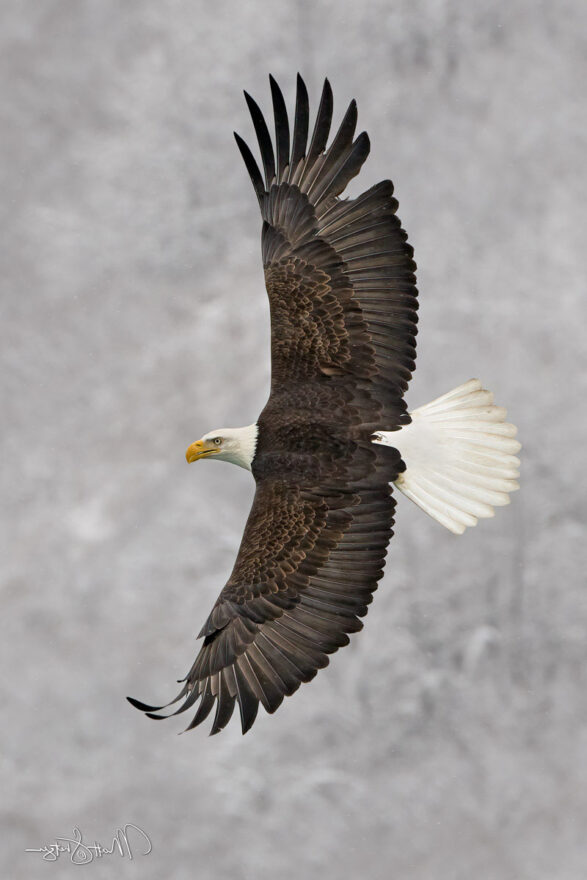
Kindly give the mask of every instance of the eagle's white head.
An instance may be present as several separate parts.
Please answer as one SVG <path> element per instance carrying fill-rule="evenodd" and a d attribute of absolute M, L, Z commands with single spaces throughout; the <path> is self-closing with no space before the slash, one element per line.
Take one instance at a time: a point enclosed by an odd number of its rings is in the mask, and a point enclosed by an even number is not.
<path fill-rule="evenodd" d="M 248 426 L 237 428 L 222 428 L 209 432 L 199 440 L 191 444 L 186 452 L 186 459 L 189 463 L 204 458 L 212 458 L 230 462 L 251 471 L 251 465 L 255 454 L 258 432 L 257 423 Z"/>

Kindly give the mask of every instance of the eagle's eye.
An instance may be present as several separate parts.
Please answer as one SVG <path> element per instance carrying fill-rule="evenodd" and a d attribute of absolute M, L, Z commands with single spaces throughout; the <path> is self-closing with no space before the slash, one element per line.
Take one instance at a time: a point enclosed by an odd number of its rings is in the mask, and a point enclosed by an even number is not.
<path fill-rule="evenodd" d="M 213 439 L 213 443 L 218 446 L 221 445 L 222 441 L 222 438 L 218 437 L 217 437 Z"/>

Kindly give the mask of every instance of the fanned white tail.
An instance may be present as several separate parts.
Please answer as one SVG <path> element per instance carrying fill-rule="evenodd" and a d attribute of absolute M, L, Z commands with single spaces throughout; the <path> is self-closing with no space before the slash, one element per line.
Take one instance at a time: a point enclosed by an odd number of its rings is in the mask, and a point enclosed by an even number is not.
<path fill-rule="evenodd" d="M 476 525 L 478 518 L 494 516 L 494 507 L 510 503 L 509 493 L 518 488 L 519 460 L 516 456 L 522 445 L 515 439 L 516 426 L 505 422 L 506 410 L 493 404 L 493 393 L 483 389 L 478 379 L 471 380 L 411 413 L 412 422 L 397 431 L 376 433 L 373 440 L 398 449 L 407 468 L 394 483 L 400 491 L 453 533 L 462 534 L 466 527 Z"/>

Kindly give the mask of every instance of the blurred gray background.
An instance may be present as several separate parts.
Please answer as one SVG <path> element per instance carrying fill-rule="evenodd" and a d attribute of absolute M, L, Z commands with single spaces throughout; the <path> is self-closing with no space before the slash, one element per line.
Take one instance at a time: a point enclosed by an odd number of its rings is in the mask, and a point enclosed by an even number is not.
<path fill-rule="evenodd" d="M 299 2 L 148 0 L 2 0 L 0 36 L 1 132 L 2 571 L 3 827 L 0 874 L 11 879 L 79 876 L 65 855 L 53 865 L 26 851 L 82 828 L 85 842 L 108 842 L 118 826 L 135 822 L 151 836 L 153 852 L 134 861 L 106 855 L 85 869 L 93 877 L 257 880 L 356 877 L 426 880 L 579 880 L 587 875 L 587 749 L 584 430 L 587 372 L 585 272 L 587 10 L 581 0 Z M 395 182 L 402 220 L 416 249 L 421 306 L 418 366 L 408 397 L 412 409 L 475 375 L 506 405 L 523 441 L 523 488 L 496 517 L 456 539 L 400 496 L 388 566 L 362 633 L 272 718 L 263 713 L 244 739 L 237 723 L 211 739 L 202 728 L 178 738 L 189 716 L 158 724 L 144 719 L 123 700 L 127 693 L 155 704 L 170 698 L 195 657 L 197 632 L 230 571 L 254 489 L 249 473 L 221 463 L 185 466 L 184 449 L 207 430 L 254 421 L 267 396 L 269 324 L 260 260 L 258 208 L 231 130 L 255 142 L 242 94 L 245 87 L 269 110 L 268 72 L 275 74 L 292 109 L 297 69 L 306 77 L 314 110 L 324 74 L 332 81 L 338 118 L 353 96 L 372 142 L 372 154 L 351 195 L 387 176 Z"/>

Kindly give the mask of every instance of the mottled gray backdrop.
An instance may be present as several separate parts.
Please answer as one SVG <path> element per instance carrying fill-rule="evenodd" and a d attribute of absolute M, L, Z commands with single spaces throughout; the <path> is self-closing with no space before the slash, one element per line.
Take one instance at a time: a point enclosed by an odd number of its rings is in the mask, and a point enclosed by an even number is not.
<path fill-rule="evenodd" d="M 582 880 L 587 874 L 587 596 L 585 588 L 585 403 L 587 396 L 585 267 L 587 16 L 583 0 L 377 0 L 373 2 L 205 2 L 198 0 L 2 0 L 0 36 L 1 130 L 2 584 L 3 825 L 0 872 L 11 880 L 81 876 L 65 855 L 53 866 L 25 848 L 40 847 L 80 826 L 86 841 L 107 843 L 119 826 L 135 822 L 149 834 L 154 850 L 146 857 L 105 856 L 85 868 L 86 876 L 181 880 L 367 877 L 371 880 Z M 150 723 L 123 700 L 127 693 L 152 703 L 170 698 L 197 651 L 195 636 L 231 568 L 254 488 L 249 474 L 226 464 L 185 465 L 185 446 L 211 428 L 254 421 L 269 391 L 268 310 L 261 276 L 258 207 L 231 130 L 253 139 L 241 89 L 245 87 L 269 109 L 268 71 L 277 76 L 292 107 L 297 69 L 306 77 L 314 109 L 324 74 L 332 80 L 337 114 L 356 96 L 360 123 L 371 134 L 372 154 L 351 194 L 390 175 L 417 258 L 421 305 L 418 368 L 408 396 L 412 408 L 475 375 L 506 405 L 523 441 L 523 488 L 496 517 L 456 539 L 401 497 L 388 566 L 362 633 L 313 681 L 243 738 L 237 722 L 213 739 L 202 728 L 178 738 L 185 719 Z"/>

